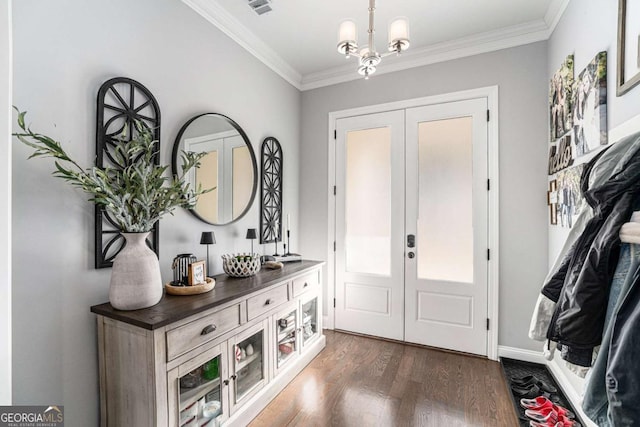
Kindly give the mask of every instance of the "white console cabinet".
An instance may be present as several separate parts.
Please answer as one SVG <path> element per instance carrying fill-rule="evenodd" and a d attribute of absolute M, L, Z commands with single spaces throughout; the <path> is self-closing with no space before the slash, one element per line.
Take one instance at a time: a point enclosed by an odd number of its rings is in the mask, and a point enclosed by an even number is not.
<path fill-rule="evenodd" d="M 247 425 L 325 346 L 325 338 L 322 334 L 321 262 L 304 261 L 286 264 L 282 270 L 263 270 L 253 277 L 240 279 L 217 275 L 215 289 L 209 293 L 193 296 L 164 296 L 160 303 L 147 309 L 132 311 L 117 311 L 107 303 L 92 307 L 91 311 L 97 314 L 101 417 L 101 426 L 134 427 L 213 427 L 217 425 Z"/>

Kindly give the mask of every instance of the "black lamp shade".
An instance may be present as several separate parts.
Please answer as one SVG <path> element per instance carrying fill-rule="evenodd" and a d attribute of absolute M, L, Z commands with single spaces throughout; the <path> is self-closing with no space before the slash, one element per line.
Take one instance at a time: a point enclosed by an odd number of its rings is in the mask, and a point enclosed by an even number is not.
<path fill-rule="evenodd" d="M 207 245 L 216 243 L 214 233 L 212 232 L 202 232 L 200 243 L 201 244 L 205 244 Z"/>
<path fill-rule="evenodd" d="M 251 228 L 247 229 L 246 239 L 250 239 L 252 240 L 257 238 L 257 233 L 255 228 Z"/>

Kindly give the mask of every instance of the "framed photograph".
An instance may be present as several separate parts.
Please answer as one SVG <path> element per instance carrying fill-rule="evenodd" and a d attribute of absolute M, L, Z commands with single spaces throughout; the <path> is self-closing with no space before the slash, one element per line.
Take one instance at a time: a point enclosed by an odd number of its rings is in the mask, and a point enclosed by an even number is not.
<path fill-rule="evenodd" d="M 561 227 L 572 228 L 574 222 L 577 218 L 581 211 L 584 199 L 581 192 L 580 187 L 581 176 L 584 168 L 584 164 L 566 169 L 558 173 L 556 178 L 557 194 L 556 205 Z"/>
<path fill-rule="evenodd" d="M 206 270 L 205 261 L 200 261 L 194 262 L 189 265 L 188 273 L 188 277 L 189 285 L 192 286 L 200 284 L 206 283 Z"/>
<path fill-rule="evenodd" d="M 619 0 L 618 15 L 617 65 L 617 96 L 621 96 L 640 83 L 640 2 L 628 0 Z"/>
<path fill-rule="evenodd" d="M 557 181 L 554 179 L 549 182 L 549 190 L 547 193 L 547 203 L 550 209 L 550 225 L 557 225 L 557 208 L 558 198 L 557 185 Z"/>
<path fill-rule="evenodd" d="M 576 158 L 583 156 L 603 146 L 608 144 L 607 117 L 607 51 L 601 51 L 593 59 L 579 75 L 575 82 L 573 93 L 573 140 Z"/>
<path fill-rule="evenodd" d="M 550 141 L 554 142 L 569 131 L 572 127 L 572 93 L 574 82 L 574 55 L 569 55 L 551 79 L 549 89 L 549 106 L 550 128 Z"/>

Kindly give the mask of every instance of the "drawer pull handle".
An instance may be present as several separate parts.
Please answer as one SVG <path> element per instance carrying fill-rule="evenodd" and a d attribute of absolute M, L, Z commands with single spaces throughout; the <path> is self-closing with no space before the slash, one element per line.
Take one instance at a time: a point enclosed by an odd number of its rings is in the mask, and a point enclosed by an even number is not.
<path fill-rule="evenodd" d="M 215 331 L 217 328 L 217 326 L 213 324 L 207 326 L 201 331 L 201 335 L 206 335 L 210 333 Z"/>
<path fill-rule="evenodd" d="M 308 283 L 306 281 L 303 286 L 303 288 L 304 288 L 308 287 Z"/>
<path fill-rule="evenodd" d="M 271 299 L 267 299 L 265 302 L 265 305 L 269 305 L 273 302 L 272 301 Z"/>

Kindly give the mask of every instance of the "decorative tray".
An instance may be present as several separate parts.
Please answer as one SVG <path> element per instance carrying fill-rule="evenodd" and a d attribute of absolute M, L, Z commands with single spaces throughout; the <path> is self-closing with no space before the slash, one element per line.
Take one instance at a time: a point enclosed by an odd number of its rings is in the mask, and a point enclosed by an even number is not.
<path fill-rule="evenodd" d="M 167 294 L 176 295 L 193 295 L 205 293 L 211 291 L 215 286 L 215 279 L 208 277 L 206 279 L 206 283 L 190 286 L 175 286 L 170 283 L 165 284 L 165 289 Z"/>

